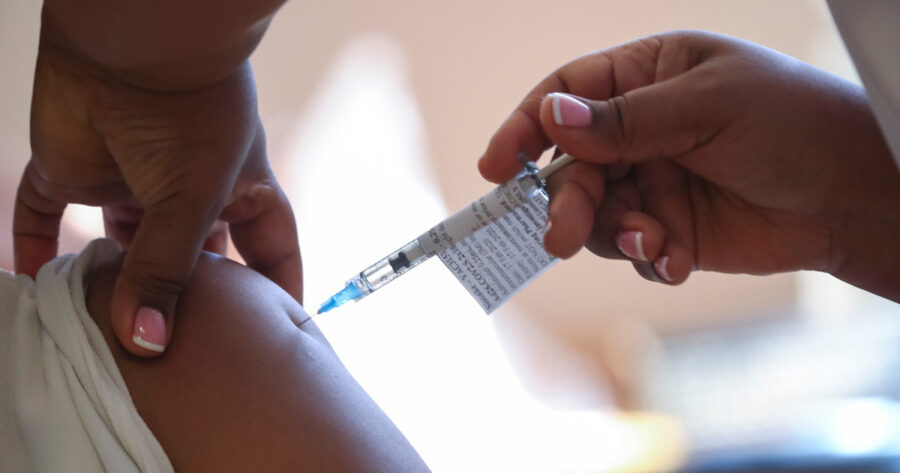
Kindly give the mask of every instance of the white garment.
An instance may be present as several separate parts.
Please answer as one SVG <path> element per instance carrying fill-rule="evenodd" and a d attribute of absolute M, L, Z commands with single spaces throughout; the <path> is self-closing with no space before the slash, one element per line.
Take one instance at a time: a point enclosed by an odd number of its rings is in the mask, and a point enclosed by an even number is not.
<path fill-rule="evenodd" d="M 900 50 L 900 0 L 829 0 L 828 4 L 844 42 L 854 62 L 882 132 L 891 150 L 895 160 L 900 166 Z"/>
<path fill-rule="evenodd" d="M 79 255 L 63 255 L 42 267 L 35 282 L 28 277 L 0 271 L 0 423 L 0 472 L 173 472 L 172 466 L 160 445 L 138 414 L 121 375 L 103 336 L 87 312 L 85 301 L 85 277 L 99 264 L 117 256 L 120 250 L 112 240 L 95 240 Z"/>

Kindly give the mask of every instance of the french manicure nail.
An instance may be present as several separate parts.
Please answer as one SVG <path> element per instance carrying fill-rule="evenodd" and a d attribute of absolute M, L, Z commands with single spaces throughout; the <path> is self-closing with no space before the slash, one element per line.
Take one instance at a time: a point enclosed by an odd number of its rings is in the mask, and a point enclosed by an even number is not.
<path fill-rule="evenodd" d="M 137 345 L 150 350 L 161 353 L 165 350 L 166 338 L 166 333 L 165 320 L 160 311 L 149 307 L 140 307 L 135 316 L 132 341 Z"/>
<path fill-rule="evenodd" d="M 643 248 L 642 239 L 643 234 L 639 231 L 628 231 L 619 233 L 616 240 L 617 247 L 624 255 L 634 260 L 645 262 L 648 261 Z"/>
<path fill-rule="evenodd" d="M 591 123 L 592 117 L 591 109 L 584 103 L 568 95 L 559 93 L 550 93 L 554 121 L 557 125 L 574 128 L 582 128 L 586 127 Z"/>
<path fill-rule="evenodd" d="M 663 256 L 656 260 L 654 267 L 656 274 L 668 282 L 673 282 L 673 279 L 669 276 L 667 267 L 669 260 L 669 256 Z"/>

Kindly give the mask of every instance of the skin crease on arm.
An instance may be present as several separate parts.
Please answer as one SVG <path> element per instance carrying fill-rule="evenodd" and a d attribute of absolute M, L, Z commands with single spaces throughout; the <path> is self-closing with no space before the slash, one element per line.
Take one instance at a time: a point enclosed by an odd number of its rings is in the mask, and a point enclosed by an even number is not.
<path fill-rule="evenodd" d="M 279 287 L 256 272 L 223 258 L 204 252 L 183 295 L 178 310 L 180 336 L 171 343 L 162 357 L 151 361 L 129 355 L 116 340 L 108 319 L 109 302 L 119 263 L 104 265 L 91 274 L 86 302 L 91 315 L 104 334 L 123 375 L 137 409 L 166 452 L 177 472 L 270 472 L 292 471 L 365 472 L 416 472 L 429 470 L 407 440 L 346 370 L 314 323 L 298 324 L 308 317 L 301 307 Z"/>

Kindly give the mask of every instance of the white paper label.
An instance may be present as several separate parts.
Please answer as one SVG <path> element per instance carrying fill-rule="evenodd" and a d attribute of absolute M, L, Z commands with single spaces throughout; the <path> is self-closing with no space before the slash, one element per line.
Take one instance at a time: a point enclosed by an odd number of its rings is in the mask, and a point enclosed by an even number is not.
<path fill-rule="evenodd" d="M 546 196 L 538 193 L 530 197 L 515 180 L 493 190 L 420 236 L 418 242 L 427 254 L 436 254 L 485 311 L 489 314 L 551 266 L 557 259 L 545 251 L 543 244 L 543 227 L 547 221 L 548 207 Z"/>

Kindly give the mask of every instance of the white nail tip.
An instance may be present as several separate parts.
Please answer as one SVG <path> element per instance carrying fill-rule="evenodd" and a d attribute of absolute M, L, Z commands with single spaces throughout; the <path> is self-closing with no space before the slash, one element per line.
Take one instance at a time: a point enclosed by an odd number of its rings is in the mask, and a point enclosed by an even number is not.
<path fill-rule="evenodd" d="M 556 124 L 562 126 L 563 124 L 560 108 L 560 96 L 557 94 L 553 94 L 551 101 L 553 113 L 554 120 Z"/>
<path fill-rule="evenodd" d="M 667 265 L 669 260 L 669 256 L 664 256 L 658 260 L 654 265 L 657 274 L 667 282 L 672 282 L 673 280 L 669 275 L 667 269 Z"/>
<path fill-rule="evenodd" d="M 132 341 L 137 345 L 146 349 L 157 352 L 161 353 L 165 351 L 165 346 L 154 343 L 144 340 L 139 336 L 133 336 Z"/>
<path fill-rule="evenodd" d="M 635 242 L 637 253 L 638 259 L 641 261 L 648 261 L 644 251 L 642 243 L 642 232 L 637 232 L 635 238 Z"/>

